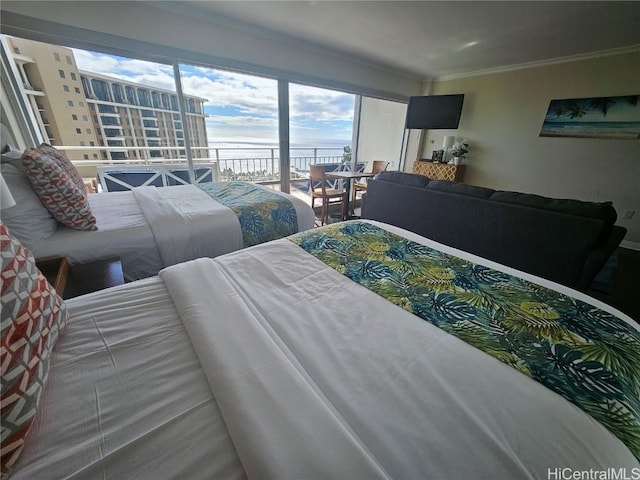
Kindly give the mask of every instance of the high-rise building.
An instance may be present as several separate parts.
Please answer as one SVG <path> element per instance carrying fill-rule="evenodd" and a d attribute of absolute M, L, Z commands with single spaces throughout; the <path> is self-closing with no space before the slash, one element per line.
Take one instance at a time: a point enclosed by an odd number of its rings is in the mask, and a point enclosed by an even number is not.
<path fill-rule="evenodd" d="M 78 70 L 72 49 L 14 37 L 3 37 L 3 43 L 9 51 L 18 79 L 18 87 L 31 109 L 44 141 L 60 148 L 78 165 L 84 175 L 93 175 L 97 164 L 127 161 L 134 163 L 169 161 L 186 158 L 185 131 L 179 109 L 178 98 L 175 92 L 99 74 Z M 206 152 L 207 142 L 204 107 L 205 98 L 185 95 L 185 110 L 191 144 L 195 157 L 206 156 Z"/>

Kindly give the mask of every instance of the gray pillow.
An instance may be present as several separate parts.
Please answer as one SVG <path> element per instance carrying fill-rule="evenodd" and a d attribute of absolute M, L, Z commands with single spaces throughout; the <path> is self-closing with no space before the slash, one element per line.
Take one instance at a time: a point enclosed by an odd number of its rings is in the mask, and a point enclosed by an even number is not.
<path fill-rule="evenodd" d="M 22 162 L 22 158 L 23 152 L 12 147 L 8 145 L 8 149 L 2 153 L 0 162 L 4 164 L 5 163 L 12 165 L 22 173 L 26 175 L 24 166 Z"/>
<path fill-rule="evenodd" d="M 42 241 L 51 236 L 57 230 L 57 222 L 41 202 L 32 189 L 28 177 L 11 164 L 4 161 L 4 155 L 2 155 L 3 160 L 0 164 L 2 175 L 17 205 L 1 210 L 1 219 L 15 237 L 28 249 L 32 251 L 37 251 Z"/>

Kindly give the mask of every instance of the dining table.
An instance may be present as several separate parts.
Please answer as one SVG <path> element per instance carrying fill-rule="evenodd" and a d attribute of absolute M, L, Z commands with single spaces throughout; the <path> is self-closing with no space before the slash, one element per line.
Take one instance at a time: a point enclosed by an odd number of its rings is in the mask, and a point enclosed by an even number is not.
<path fill-rule="evenodd" d="M 352 180 L 356 180 L 362 178 L 371 178 L 375 176 L 375 173 L 371 173 L 352 171 L 335 171 L 331 172 L 326 172 L 325 177 L 327 178 L 343 180 L 347 194 L 346 205 L 347 219 L 355 218 L 350 204 Z"/>

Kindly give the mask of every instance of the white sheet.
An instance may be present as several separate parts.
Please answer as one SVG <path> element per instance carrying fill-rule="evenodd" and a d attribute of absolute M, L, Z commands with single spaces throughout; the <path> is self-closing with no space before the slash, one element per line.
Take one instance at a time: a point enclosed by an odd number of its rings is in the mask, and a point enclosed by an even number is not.
<path fill-rule="evenodd" d="M 211 391 L 166 289 L 158 276 L 67 301 L 72 318 L 54 351 L 48 383 L 38 412 L 13 476 L 12 480 L 77 479 L 205 479 L 242 479 L 244 475 Z"/>
<path fill-rule="evenodd" d="M 124 192 L 113 192 L 106 194 L 91 194 L 87 197 L 97 221 L 98 231 L 80 231 L 59 225 L 57 231 L 50 237 L 44 241 L 38 250 L 33 252 L 36 257 L 41 258 L 51 256 L 65 256 L 73 263 L 87 263 L 108 258 L 117 257 L 124 253 L 145 251 L 147 249 L 155 249 L 152 233 L 136 200 L 130 191 Z"/>
<path fill-rule="evenodd" d="M 213 199 L 206 193 L 192 184 L 159 189 L 154 187 L 138 187 L 132 191 L 151 229 L 164 266 L 166 266 L 201 257 L 214 257 L 243 248 L 244 244 L 239 220 L 233 211 Z"/>
<path fill-rule="evenodd" d="M 125 278 L 130 281 L 155 275 L 163 267 L 202 256 L 218 256 L 244 247 L 238 219 L 233 212 L 194 186 L 188 185 L 161 188 L 149 187 L 139 187 L 133 191 L 90 194 L 88 199 L 97 221 L 98 231 L 80 231 L 62 226 L 50 237 L 42 242 L 38 250 L 33 252 L 36 257 L 66 256 L 72 264 L 87 263 L 117 257 L 121 259 Z M 290 195 L 260 186 L 271 192 L 284 196 L 292 202 L 297 214 L 299 232 L 313 228 L 315 219 L 313 210 L 302 200 Z"/>
<path fill-rule="evenodd" d="M 202 259 L 168 268 L 160 273 L 177 307 L 214 393 L 242 464 L 250 478 L 547 478 L 548 470 L 559 466 L 581 470 L 640 466 L 627 448 L 615 436 L 579 408 L 532 379 L 350 281 L 285 239 L 213 259 Z M 455 254 L 513 272 L 451 248 Z"/>

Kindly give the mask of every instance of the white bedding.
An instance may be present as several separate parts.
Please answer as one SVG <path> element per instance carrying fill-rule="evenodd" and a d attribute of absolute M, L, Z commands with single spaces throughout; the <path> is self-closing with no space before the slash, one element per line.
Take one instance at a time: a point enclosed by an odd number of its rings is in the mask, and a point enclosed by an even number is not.
<path fill-rule="evenodd" d="M 199 479 L 203 478 L 240 479 L 244 476 L 213 395 L 165 287 L 158 276 L 70 300 L 71 321 L 56 347 L 46 390 L 23 452 L 11 478 L 15 480 L 76 479 Z"/>
<path fill-rule="evenodd" d="M 138 187 L 132 191 L 89 194 L 89 202 L 97 221 L 98 231 L 80 231 L 61 226 L 33 252 L 36 257 L 66 256 L 72 264 L 87 263 L 117 257 L 121 258 L 124 276 L 128 281 L 153 276 L 163 267 L 202 256 L 218 256 L 244 247 L 238 219 L 235 214 L 195 186 L 185 185 L 159 188 L 153 187 Z M 284 196 L 292 202 L 297 214 L 299 232 L 313 228 L 315 219 L 314 211 L 303 201 L 294 196 L 268 189 L 271 192 Z"/>
<path fill-rule="evenodd" d="M 640 467 L 626 446 L 589 415 L 539 383 L 365 289 L 319 261 L 288 240 L 282 239 L 212 259 L 201 259 L 169 267 L 156 278 L 67 301 L 73 318 L 59 346 L 45 397 L 16 472 L 15 479 L 39 478 L 37 472 L 48 472 L 47 478 L 223 478 L 243 475 L 260 478 L 548 478 L 548 469 L 567 468 L 579 470 Z M 383 227 L 454 255 L 538 282 L 611 312 L 638 328 L 630 318 L 578 292 L 436 243 L 397 228 Z M 207 462 L 212 469 L 225 464 L 225 471 L 206 473 Z M 214 446 L 203 440 L 207 434 L 216 441 Z M 207 414 L 195 407 L 204 403 Z M 201 429 L 191 437 L 195 424 Z"/>

